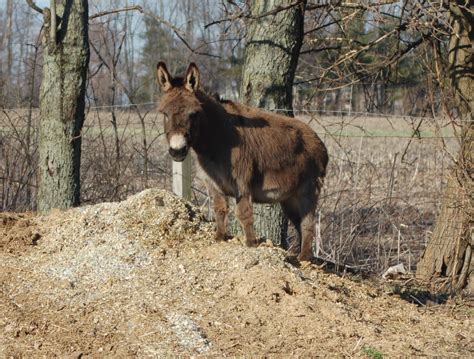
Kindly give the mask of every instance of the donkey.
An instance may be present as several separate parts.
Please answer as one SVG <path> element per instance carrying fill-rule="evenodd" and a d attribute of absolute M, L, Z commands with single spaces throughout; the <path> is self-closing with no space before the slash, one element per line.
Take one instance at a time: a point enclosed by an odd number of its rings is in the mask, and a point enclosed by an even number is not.
<path fill-rule="evenodd" d="M 314 236 L 314 214 L 326 171 L 328 160 L 327 149 L 321 140 L 308 125 L 296 119 L 246 106 L 230 101 L 220 101 L 206 94 L 200 87 L 200 72 L 194 63 L 190 64 L 184 77 L 171 77 L 164 62 L 159 62 L 157 66 L 157 80 L 163 94 L 158 111 L 164 115 L 164 127 L 171 157 L 176 161 L 183 161 L 191 147 L 195 151 L 200 165 L 211 181 L 211 190 L 216 220 L 216 240 L 224 240 L 226 235 L 228 204 L 227 196 L 235 197 L 236 201 L 236 215 L 244 231 L 247 246 L 257 246 L 253 225 L 252 203 L 280 203 L 285 214 L 295 227 L 301 244 L 298 260 L 307 261 L 312 259 L 312 243 Z"/>

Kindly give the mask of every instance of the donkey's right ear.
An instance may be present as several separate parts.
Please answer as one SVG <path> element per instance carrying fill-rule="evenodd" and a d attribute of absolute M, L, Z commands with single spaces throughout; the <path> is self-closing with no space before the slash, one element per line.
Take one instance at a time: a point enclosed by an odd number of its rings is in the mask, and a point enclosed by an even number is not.
<path fill-rule="evenodd" d="M 157 80 L 160 87 L 162 91 L 166 92 L 172 89 L 172 78 L 168 71 L 166 66 L 165 63 L 160 61 L 157 65 Z"/>

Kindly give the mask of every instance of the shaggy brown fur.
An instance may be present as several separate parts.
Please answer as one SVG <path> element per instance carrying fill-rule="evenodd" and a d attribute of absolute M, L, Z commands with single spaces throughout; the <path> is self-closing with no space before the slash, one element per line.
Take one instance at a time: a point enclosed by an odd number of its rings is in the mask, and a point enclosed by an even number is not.
<path fill-rule="evenodd" d="M 295 225 L 301 244 L 300 260 L 310 260 L 312 256 L 312 243 L 314 235 L 314 213 L 328 163 L 328 157 L 325 145 L 310 127 L 299 120 L 249 107 L 229 101 L 219 101 L 200 90 L 199 83 L 199 72 L 195 64 L 190 65 L 184 78 L 172 78 L 168 72 L 165 64 L 160 62 L 157 67 L 158 82 L 164 93 L 158 110 L 164 114 L 166 136 L 170 147 L 169 151 L 174 160 L 181 161 L 186 157 L 189 148 L 194 148 L 201 166 L 213 183 L 212 189 L 217 226 L 216 239 L 221 240 L 225 238 L 227 222 L 228 205 L 227 196 L 236 198 L 236 215 L 242 225 L 248 247 L 257 245 L 253 227 L 252 202 L 269 203 L 279 202 L 288 218 Z"/>

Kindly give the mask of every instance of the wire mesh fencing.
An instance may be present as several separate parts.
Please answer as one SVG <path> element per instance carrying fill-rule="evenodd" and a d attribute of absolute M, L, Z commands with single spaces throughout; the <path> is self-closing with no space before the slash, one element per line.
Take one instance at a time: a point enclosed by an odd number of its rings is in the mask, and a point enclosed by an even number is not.
<path fill-rule="evenodd" d="M 317 213 L 316 231 L 322 242 L 322 253 L 327 259 L 366 270 L 379 272 L 393 264 L 402 263 L 410 270 L 414 269 L 418 258 L 431 234 L 436 216 L 439 210 L 447 175 L 458 147 L 455 125 L 446 119 L 359 113 L 331 113 L 312 110 L 295 111 L 296 117 L 312 126 L 326 144 L 330 157 L 329 166 Z M 162 120 L 151 103 L 142 105 L 95 107 L 89 108 L 82 133 L 81 192 L 83 204 L 122 200 L 132 194 L 151 187 L 170 189 L 172 181 L 171 162 L 163 132 Z M 38 135 L 39 110 L 18 109 L 0 111 L 0 202 L 2 211 L 26 211 L 35 209 L 37 185 Z M 194 160 L 192 174 L 192 201 L 199 205 L 207 216 L 212 220 L 212 208 L 203 175 Z"/>

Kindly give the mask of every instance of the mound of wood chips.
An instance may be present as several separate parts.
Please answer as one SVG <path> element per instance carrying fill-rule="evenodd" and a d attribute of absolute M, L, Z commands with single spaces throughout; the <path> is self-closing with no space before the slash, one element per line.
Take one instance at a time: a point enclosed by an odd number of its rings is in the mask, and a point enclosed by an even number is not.
<path fill-rule="evenodd" d="M 0 240 L 0 357 L 111 357 L 185 355 L 225 356 L 231 355 L 370 356 L 378 355 L 399 356 L 473 356 L 472 307 L 466 302 L 427 306 L 410 303 L 385 291 L 381 285 L 354 278 L 343 278 L 311 265 L 296 267 L 287 261 L 284 250 L 267 245 L 247 249 L 239 239 L 217 243 L 213 241 L 213 224 L 206 222 L 196 207 L 166 191 L 153 189 L 142 192 L 120 203 L 106 203 L 50 213 L 44 216 L 33 214 L 1 214 L 0 233 L 9 240 Z"/>

